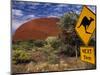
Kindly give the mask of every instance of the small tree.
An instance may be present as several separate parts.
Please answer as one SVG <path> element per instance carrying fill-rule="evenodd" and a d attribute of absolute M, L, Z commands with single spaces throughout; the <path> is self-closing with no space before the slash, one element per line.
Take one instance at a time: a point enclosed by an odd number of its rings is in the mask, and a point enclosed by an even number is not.
<path fill-rule="evenodd" d="M 78 15 L 77 14 L 73 12 L 68 12 L 70 13 L 65 13 L 64 16 L 63 15 L 60 19 L 60 22 L 58 24 L 60 29 L 63 30 L 67 30 L 68 31 L 70 29 L 74 28 L 75 25 L 78 18 Z"/>
<path fill-rule="evenodd" d="M 64 16 L 62 16 L 59 23 L 58 24 L 59 28 L 61 31 L 60 35 L 59 33 L 59 38 L 62 42 L 62 48 L 63 50 L 63 45 L 72 45 L 73 40 L 74 37 L 75 39 L 75 36 L 71 35 L 76 33 L 74 33 L 75 31 L 74 30 L 76 22 L 77 22 L 78 16 L 77 14 L 73 12 L 68 12 L 70 13 L 65 13 Z M 77 49 L 76 51 L 76 58 L 77 56 Z M 74 46 L 72 46 L 72 47 L 73 47 Z M 68 51 L 67 50 L 67 52 L 68 52 Z"/>

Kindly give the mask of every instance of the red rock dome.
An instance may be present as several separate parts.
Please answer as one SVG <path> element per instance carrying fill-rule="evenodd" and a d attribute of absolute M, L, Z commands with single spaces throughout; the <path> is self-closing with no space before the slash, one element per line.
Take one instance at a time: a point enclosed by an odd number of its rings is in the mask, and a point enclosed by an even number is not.
<path fill-rule="evenodd" d="M 14 41 L 19 40 L 30 40 L 41 39 L 45 39 L 49 36 L 57 36 L 60 31 L 57 25 L 57 22 L 60 20 L 57 18 L 37 18 L 39 19 L 34 19 L 26 23 L 25 23 L 18 28 L 13 36 L 13 39 Z"/>

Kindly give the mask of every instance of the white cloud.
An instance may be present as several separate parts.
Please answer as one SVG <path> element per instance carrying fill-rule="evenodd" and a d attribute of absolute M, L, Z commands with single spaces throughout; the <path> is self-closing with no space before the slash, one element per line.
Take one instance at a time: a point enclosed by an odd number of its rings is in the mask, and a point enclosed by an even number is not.
<path fill-rule="evenodd" d="M 40 5 L 40 3 L 36 3 L 33 2 L 29 4 L 33 5 Z"/>
<path fill-rule="evenodd" d="M 57 5 L 57 7 L 65 7 L 69 6 L 64 4 L 61 4 Z"/>
<path fill-rule="evenodd" d="M 37 17 L 33 14 L 31 14 L 29 15 L 23 16 L 22 21 L 28 21 Z"/>
<path fill-rule="evenodd" d="M 16 20 L 12 20 L 12 30 L 14 30 L 15 31 L 19 26 L 20 28 L 21 24 L 23 24 L 23 22 L 20 22 Z"/>
<path fill-rule="evenodd" d="M 28 21 L 22 21 L 12 20 L 12 33 L 14 34 L 17 29 L 23 24 Z"/>
<path fill-rule="evenodd" d="M 74 11 L 78 14 L 80 14 L 80 11 L 78 10 Z"/>
<path fill-rule="evenodd" d="M 50 6 L 52 4 L 50 3 L 45 3 L 46 6 Z"/>
<path fill-rule="evenodd" d="M 23 16 L 23 12 L 20 10 L 16 9 L 12 9 L 12 14 L 16 16 Z"/>
<path fill-rule="evenodd" d="M 26 22 L 27 22 L 31 20 L 36 16 L 34 15 L 28 15 L 23 17 L 25 18 L 22 20 L 12 19 L 12 30 L 13 30 L 12 32 L 13 34 L 16 30 L 17 29 L 23 24 Z"/>
<path fill-rule="evenodd" d="M 52 17 L 56 18 L 60 18 L 57 16 L 49 15 L 51 16 L 47 16 L 48 18 Z"/>
<path fill-rule="evenodd" d="M 53 10 L 57 11 L 62 11 L 60 7 L 58 7 Z"/>
<path fill-rule="evenodd" d="M 76 5 L 77 9 L 80 9 L 82 6 L 83 5 Z"/>
<path fill-rule="evenodd" d="M 33 15 L 29 15 L 26 17 L 33 18 L 36 16 L 32 14 Z"/>

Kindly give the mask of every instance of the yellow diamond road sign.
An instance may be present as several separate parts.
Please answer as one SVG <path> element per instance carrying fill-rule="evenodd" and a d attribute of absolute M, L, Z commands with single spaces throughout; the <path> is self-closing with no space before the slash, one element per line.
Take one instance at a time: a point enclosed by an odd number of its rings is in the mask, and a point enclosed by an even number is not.
<path fill-rule="evenodd" d="M 96 17 L 95 13 L 92 12 L 87 6 L 83 6 L 83 8 L 81 12 L 80 16 L 75 28 L 76 31 L 86 46 L 87 44 L 88 46 L 88 43 L 96 27 Z"/>

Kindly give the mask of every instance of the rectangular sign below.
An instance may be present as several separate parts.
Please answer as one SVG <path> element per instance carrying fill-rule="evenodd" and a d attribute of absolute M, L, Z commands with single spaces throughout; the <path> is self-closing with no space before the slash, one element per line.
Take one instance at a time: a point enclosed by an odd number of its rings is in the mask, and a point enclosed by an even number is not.
<path fill-rule="evenodd" d="M 81 56 L 80 57 L 82 61 L 88 62 L 92 64 L 95 64 L 95 56 L 94 47 L 80 47 L 80 54 Z"/>

